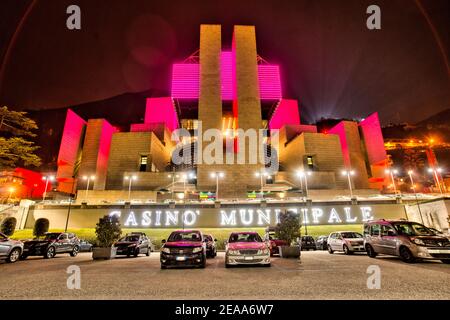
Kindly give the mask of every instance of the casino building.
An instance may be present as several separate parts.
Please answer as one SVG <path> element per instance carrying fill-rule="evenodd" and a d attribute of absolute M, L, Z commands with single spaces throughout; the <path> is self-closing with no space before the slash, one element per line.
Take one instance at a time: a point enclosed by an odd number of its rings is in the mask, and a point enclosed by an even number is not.
<path fill-rule="evenodd" d="M 302 124 L 300 120 L 301 109 L 297 101 L 284 96 L 280 79 L 280 67 L 267 62 L 257 52 L 255 26 L 234 26 L 233 36 L 228 46 L 222 44 L 221 25 L 201 25 L 199 50 L 184 61 L 173 65 L 171 96 L 147 98 L 144 122 L 130 124 L 129 131 L 119 131 L 106 119 L 83 119 L 68 109 L 59 153 L 57 175 L 58 191 L 68 193 L 78 190 L 78 198 L 89 202 L 101 200 L 108 202 L 126 198 L 130 189 L 130 199 L 144 199 L 157 201 L 170 198 L 176 192 L 193 199 L 215 196 L 217 179 L 210 176 L 220 174 L 220 199 L 243 199 L 264 191 L 269 196 L 282 197 L 301 194 L 306 187 L 296 174 L 300 170 L 311 173 L 307 178 L 308 190 L 329 192 L 348 189 L 348 178 L 342 174 L 342 170 L 354 170 L 351 183 L 354 190 L 378 190 L 384 184 L 387 159 L 379 119 L 375 112 L 361 121 L 342 121 L 326 132 L 319 132 L 315 125 Z M 220 157 L 235 158 L 239 148 L 248 153 L 252 141 L 244 139 L 240 145 L 239 129 L 245 131 L 253 129 L 264 133 L 262 140 L 265 158 L 270 160 L 267 164 L 250 162 L 251 154 L 247 154 L 244 161 L 231 163 L 199 161 L 199 156 L 209 148 L 203 133 L 211 129 L 222 132 L 223 153 Z M 172 134 L 181 128 L 190 135 L 173 142 Z M 174 163 L 173 154 L 181 155 L 183 163 Z"/>

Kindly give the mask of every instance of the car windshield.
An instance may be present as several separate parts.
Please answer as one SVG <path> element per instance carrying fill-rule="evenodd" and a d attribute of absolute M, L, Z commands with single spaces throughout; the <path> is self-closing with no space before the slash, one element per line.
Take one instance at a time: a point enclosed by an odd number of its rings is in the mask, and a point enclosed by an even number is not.
<path fill-rule="evenodd" d="M 212 237 L 208 235 L 206 235 L 205 238 L 207 241 L 213 241 Z"/>
<path fill-rule="evenodd" d="M 135 242 L 139 241 L 139 236 L 127 236 L 122 238 L 118 241 L 125 242 Z"/>
<path fill-rule="evenodd" d="M 193 231 L 191 232 L 174 232 L 169 236 L 168 241 L 169 242 L 187 241 L 191 241 L 196 242 L 201 241 L 201 234 L 197 231 Z"/>
<path fill-rule="evenodd" d="M 262 240 L 258 233 L 234 233 L 230 235 L 229 241 L 230 243 L 239 242 L 262 242 Z"/>
<path fill-rule="evenodd" d="M 341 234 L 343 238 L 361 238 L 363 237 L 360 233 L 352 232 L 342 232 Z"/>
<path fill-rule="evenodd" d="M 399 234 L 410 236 L 432 235 L 436 233 L 426 227 L 418 223 L 410 223 L 406 222 L 404 223 L 395 223 L 394 225 L 395 229 L 399 232 Z"/>
<path fill-rule="evenodd" d="M 57 239 L 60 235 L 60 233 L 49 233 L 45 235 L 45 240 L 57 240 Z"/>

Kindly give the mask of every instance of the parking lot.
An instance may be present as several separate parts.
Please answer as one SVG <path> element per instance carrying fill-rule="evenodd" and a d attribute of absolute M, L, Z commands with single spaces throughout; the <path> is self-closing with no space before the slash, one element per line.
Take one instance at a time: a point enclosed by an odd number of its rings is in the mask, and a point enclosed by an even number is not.
<path fill-rule="evenodd" d="M 363 254 L 348 256 L 338 253 L 331 255 L 327 251 L 303 252 L 301 260 L 274 258 L 270 268 L 258 267 L 244 267 L 228 269 L 224 268 L 224 254 L 220 253 L 215 259 L 209 259 L 206 269 L 178 269 L 160 270 L 159 261 L 159 252 L 154 253 L 149 257 L 141 256 L 137 258 L 117 258 L 113 260 L 93 261 L 90 253 L 80 253 L 75 259 L 64 253 L 49 261 L 36 256 L 13 264 L 0 263 L 0 297 L 10 299 L 450 299 L 450 266 L 437 262 L 423 262 L 412 264 L 406 264 L 393 257 L 382 257 L 372 259 Z M 367 268 L 371 265 L 379 266 L 381 273 L 381 289 L 367 289 Z M 67 268 L 72 265 L 79 266 L 81 273 L 81 289 L 67 289 Z"/>

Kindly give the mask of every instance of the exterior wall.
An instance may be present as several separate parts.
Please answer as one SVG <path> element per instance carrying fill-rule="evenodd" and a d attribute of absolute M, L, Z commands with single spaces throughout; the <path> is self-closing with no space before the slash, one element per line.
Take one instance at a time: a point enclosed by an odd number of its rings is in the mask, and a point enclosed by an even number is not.
<path fill-rule="evenodd" d="M 300 115 L 297 100 L 282 99 L 279 103 L 274 112 L 269 122 L 269 129 L 271 130 L 275 129 L 279 129 L 286 125 L 300 125 Z"/>
<path fill-rule="evenodd" d="M 68 193 L 72 193 L 73 189 L 75 169 L 78 161 L 80 160 L 82 143 L 87 123 L 70 109 L 67 110 L 65 123 L 58 156 L 58 165 L 56 177 L 58 184 L 58 191 Z"/>
<path fill-rule="evenodd" d="M 91 190 L 86 194 L 85 190 L 79 190 L 77 195 L 76 204 L 81 204 L 83 201 L 91 205 L 97 204 L 104 205 L 108 203 L 117 203 L 121 201 L 128 201 L 128 191 L 125 187 L 124 190 Z M 140 191 L 132 190 L 130 199 L 134 201 L 140 201 L 144 203 L 150 201 L 156 201 L 157 197 L 157 193 L 153 191 Z"/>
<path fill-rule="evenodd" d="M 369 187 L 368 178 L 365 160 L 365 156 L 361 147 L 361 139 L 359 133 L 358 125 L 356 122 L 348 121 L 342 121 L 330 130 L 329 131 L 330 134 L 335 134 L 339 136 L 341 146 L 344 160 L 344 164 L 347 169 L 351 169 L 355 171 L 356 175 L 352 178 L 355 189 L 364 189 Z"/>
<path fill-rule="evenodd" d="M 419 205 L 415 204 L 406 205 L 405 207 L 409 220 L 418 222 L 445 232 L 448 232 L 450 227 L 449 224 L 450 214 L 450 200 L 436 200 L 438 201 L 421 202 L 419 210 Z"/>
<path fill-rule="evenodd" d="M 307 180 L 316 181 L 315 183 L 311 183 L 311 187 L 338 188 L 346 188 L 346 181 L 341 177 L 341 172 L 344 167 L 342 152 L 338 136 L 329 134 L 315 133 L 304 132 L 289 142 L 279 154 L 280 162 L 284 170 L 289 172 L 292 180 L 297 180 L 294 175 L 297 170 L 302 169 L 307 169 L 304 163 L 306 156 L 313 156 L 314 162 L 314 171 L 311 177 Z M 329 175 L 323 175 L 324 180 L 320 180 L 321 172 L 327 172 L 333 174 L 335 182 L 333 185 Z"/>
<path fill-rule="evenodd" d="M 178 228 L 182 226 L 181 217 L 187 217 L 194 223 L 184 225 L 195 228 L 223 228 L 250 227 L 265 227 L 269 225 L 275 226 L 277 219 L 277 213 L 287 210 L 295 210 L 299 213 L 303 211 L 303 223 L 309 226 L 316 225 L 360 224 L 365 220 L 382 218 L 391 219 L 405 218 L 404 206 L 399 204 L 388 204 L 362 203 L 358 205 L 344 204 L 314 203 L 310 206 L 297 203 L 286 203 L 262 208 L 255 205 L 232 205 L 216 208 L 212 205 L 199 207 L 194 205 L 176 206 L 173 210 L 167 205 L 135 205 L 125 209 L 124 206 L 89 206 L 83 209 L 75 204 L 72 208 L 68 228 L 94 228 L 100 217 L 111 214 L 120 215 L 122 227 L 151 228 L 155 229 L 162 228 Z M 32 228 L 36 219 L 43 217 L 50 219 L 50 229 L 64 228 L 67 216 L 67 207 L 30 207 L 27 223 L 27 228 Z M 234 217 L 234 223 L 224 223 L 222 216 L 223 211 L 228 216 Z M 268 214 L 269 221 L 260 218 L 262 214 Z M 145 221 L 143 217 L 145 210 L 150 220 Z M 350 208 L 350 216 L 346 215 L 344 208 Z M 168 214 L 175 218 L 175 222 L 168 219 Z M 331 212 L 336 212 L 337 216 L 332 217 Z M 160 211 L 159 220 L 156 211 Z M 357 219 L 353 221 L 348 218 Z"/>
<path fill-rule="evenodd" d="M 98 190 L 104 190 L 106 183 L 107 167 L 112 135 L 116 130 L 105 119 L 90 119 L 87 125 L 86 134 L 84 139 L 81 163 L 78 177 L 96 175 L 95 181 L 91 181 L 89 185 L 93 185 L 93 189 Z M 79 179 L 77 187 L 79 189 L 86 188 L 86 184 L 83 180 Z"/>
<path fill-rule="evenodd" d="M 162 98 L 148 98 L 146 104 L 145 120 L 144 123 L 147 124 L 163 123 L 171 132 L 179 127 L 178 118 L 174 105 L 173 101 L 171 97 L 164 97 Z"/>

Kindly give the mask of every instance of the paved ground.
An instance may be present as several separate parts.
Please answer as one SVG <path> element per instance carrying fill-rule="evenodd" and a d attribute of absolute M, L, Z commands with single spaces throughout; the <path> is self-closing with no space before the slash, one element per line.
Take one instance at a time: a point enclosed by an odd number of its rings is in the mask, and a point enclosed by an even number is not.
<path fill-rule="evenodd" d="M 119 258 L 109 261 L 92 261 L 90 253 L 81 253 L 75 259 L 65 254 L 50 260 L 34 257 L 12 264 L 0 263 L 0 298 L 27 299 L 225 299 L 450 299 L 450 266 L 439 262 L 424 262 L 413 264 L 406 264 L 393 257 L 380 257 L 372 259 L 363 254 L 348 256 L 337 253 L 331 255 L 324 251 L 310 252 L 302 252 L 302 261 L 273 258 L 271 269 L 250 267 L 225 269 L 223 252 L 217 258 L 208 260 L 207 269 L 181 269 L 159 270 L 159 253 L 154 253 L 149 257 L 142 256 L 137 258 Z M 71 265 L 78 265 L 81 271 L 81 290 L 68 290 L 66 283 L 68 275 L 65 270 Z M 378 265 L 381 271 L 381 289 L 367 289 L 367 268 L 371 265 Z"/>

